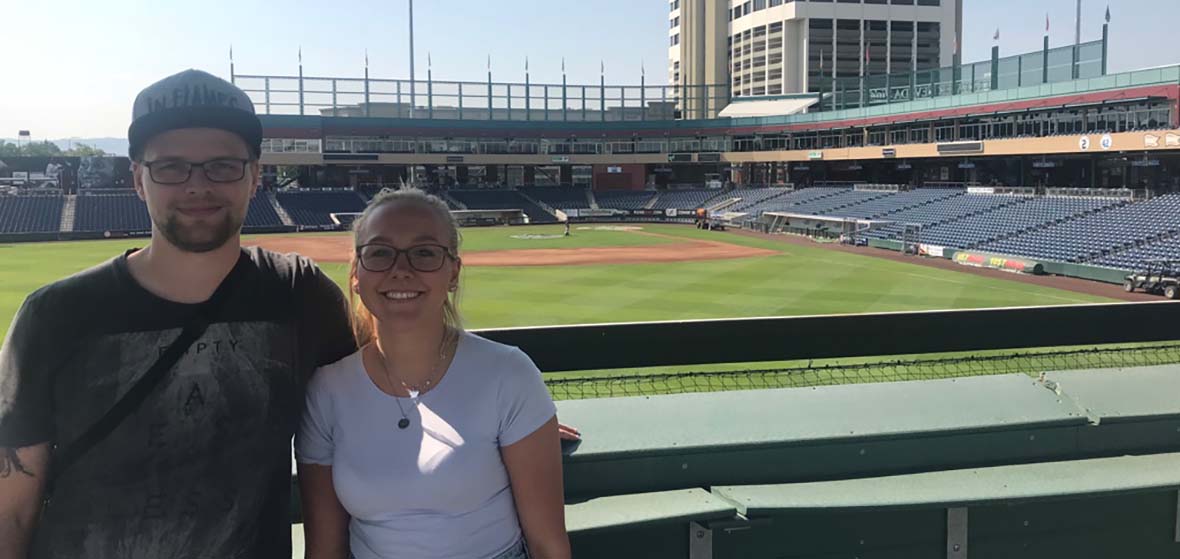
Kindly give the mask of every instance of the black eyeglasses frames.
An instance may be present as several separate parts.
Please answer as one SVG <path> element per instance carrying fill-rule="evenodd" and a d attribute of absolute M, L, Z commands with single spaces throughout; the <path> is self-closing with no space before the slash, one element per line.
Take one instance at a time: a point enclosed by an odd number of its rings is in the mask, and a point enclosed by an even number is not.
<path fill-rule="evenodd" d="M 232 183 L 242 180 L 245 176 L 246 168 L 251 160 L 236 158 L 217 158 L 202 162 L 192 162 L 176 159 L 167 159 L 141 162 L 148 170 L 153 182 L 165 185 L 173 185 L 185 183 L 191 178 L 193 169 L 199 167 L 210 182 L 219 183 Z"/>
<path fill-rule="evenodd" d="M 369 243 L 357 247 L 355 251 L 362 267 L 369 272 L 384 272 L 394 267 L 402 254 L 406 255 L 410 267 L 419 272 L 427 273 L 436 271 L 442 268 L 448 258 L 455 258 L 448 247 L 437 244 L 423 244 L 415 245 L 405 249 L 401 249 L 382 243 Z"/>

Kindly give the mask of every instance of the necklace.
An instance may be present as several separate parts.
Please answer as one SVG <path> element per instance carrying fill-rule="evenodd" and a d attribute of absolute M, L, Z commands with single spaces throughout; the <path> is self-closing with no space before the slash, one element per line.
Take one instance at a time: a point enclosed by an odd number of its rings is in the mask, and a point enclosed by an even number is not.
<path fill-rule="evenodd" d="M 438 356 L 430 374 L 420 384 L 412 385 L 407 383 L 399 377 L 397 379 L 414 403 L 414 410 L 419 406 L 419 396 L 422 392 L 431 388 L 445 358 L 448 347 L 449 349 L 452 331 L 447 327 L 440 343 Z M 403 430 L 409 427 L 410 420 L 399 398 L 395 396 L 395 401 L 402 417 L 397 424 L 398 428 Z M 382 355 L 381 357 L 381 365 L 388 383 L 392 386 L 394 381 Z"/>

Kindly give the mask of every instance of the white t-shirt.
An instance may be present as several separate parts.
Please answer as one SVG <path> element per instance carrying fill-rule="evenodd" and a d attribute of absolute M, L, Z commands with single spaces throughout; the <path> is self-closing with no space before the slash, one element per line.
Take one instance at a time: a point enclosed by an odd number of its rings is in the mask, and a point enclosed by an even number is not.
<path fill-rule="evenodd" d="M 493 557 L 519 541 L 521 534 L 507 472 L 498 450 L 521 440 L 555 416 L 555 407 L 535 365 L 522 351 L 463 332 L 450 367 L 436 386 L 415 402 L 407 397 L 397 399 L 381 391 L 366 374 L 360 351 L 317 371 L 308 385 L 306 410 L 295 441 L 296 457 L 299 462 L 332 466 L 334 489 L 350 517 L 350 541 L 352 553 L 358 559 L 401 557 L 428 558 L 468 558 Z M 411 422 L 407 429 L 396 426 L 403 417 L 397 402 Z"/>

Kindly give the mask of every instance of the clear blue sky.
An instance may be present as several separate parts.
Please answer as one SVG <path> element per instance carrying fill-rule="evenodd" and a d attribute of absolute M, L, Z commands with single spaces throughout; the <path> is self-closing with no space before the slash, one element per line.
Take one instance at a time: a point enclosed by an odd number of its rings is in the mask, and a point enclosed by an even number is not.
<path fill-rule="evenodd" d="M 18 129 L 30 129 L 35 138 L 125 136 L 133 96 L 147 83 L 191 66 L 229 77 L 228 50 L 233 45 L 238 74 L 295 74 L 297 49 L 301 46 L 307 75 L 362 76 L 364 51 L 368 48 L 372 77 L 408 77 L 407 0 L 301 0 L 274 2 L 251 0 L 206 0 L 196 3 L 138 0 L 45 2 L 9 0 L 4 2 L 3 63 L 0 69 L 0 137 L 14 137 Z M 605 61 L 607 82 L 638 83 L 641 63 L 646 63 L 648 83 L 661 84 L 666 78 L 668 3 L 664 0 L 417 0 L 415 7 L 417 73 L 424 78 L 428 51 L 432 56 L 435 79 L 484 80 L 489 53 L 496 81 L 523 81 L 524 58 L 528 55 L 533 81 L 560 81 L 561 57 L 565 57 L 570 83 L 598 82 L 599 60 Z M 964 60 L 987 59 L 996 27 L 1000 27 L 1003 54 L 1039 49 L 1046 12 L 1051 17 L 1051 44 L 1066 44 L 1073 40 L 1074 0 L 965 0 Z M 1180 62 L 1174 45 L 1177 0 L 1118 0 L 1112 3 L 1111 72 Z M 1105 2 L 1084 0 L 1083 39 L 1098 39 Z"/>

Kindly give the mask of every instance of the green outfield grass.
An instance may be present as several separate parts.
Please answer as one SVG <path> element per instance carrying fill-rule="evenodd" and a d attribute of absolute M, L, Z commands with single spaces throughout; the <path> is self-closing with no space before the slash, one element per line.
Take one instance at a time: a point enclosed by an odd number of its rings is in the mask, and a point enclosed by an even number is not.
<path fill-rule="evenodd" d="M 643 225 L 644 231 L 664 236 L 643 235 L 631 232 L 575 229 L 573 237 L 536 240 L 512 238 L 519 235 L 560 235 L 562 226 L 464 229 L 464 251 L 514 249 L 667 244 L 692 237 L 771 249 L 775 255 L 742 259 L 676 263 L 530 267 L 467 267 L 464 273 L 462 309 L 470 328 L 555 324 L 843 313 L 1109 302 L 1104 298 L 992 278 L 828 250 L 820 246 L 801 246 L 725 233 L 700 231 L 686 226 Z M 131 247 L 142 246 L 146 239 L 16 244 L 0 244 L 0 333 L 4 333 L 25 295 L 42 285 L 99 263 Z M 337 282 L 344 282 L 346 265 L 327 263 L 323 267 Z"/>

